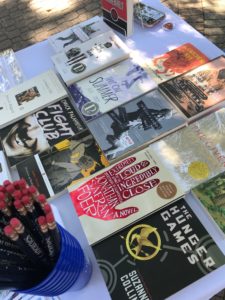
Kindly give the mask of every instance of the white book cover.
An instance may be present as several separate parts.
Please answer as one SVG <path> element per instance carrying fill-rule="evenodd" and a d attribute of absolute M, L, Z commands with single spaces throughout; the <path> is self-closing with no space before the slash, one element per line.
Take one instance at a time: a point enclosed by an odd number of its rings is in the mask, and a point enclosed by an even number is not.
<path fill-rule="evenodd" d="M 63 51 L 64 52 L 67 48 L 72 46 L 75 47 L 86 41 L 95 37 L 103 33 L 111 30 L 111 29 L 99 16 L 95 16 L 95 17 L 89 19 L 85 21 L 75 25 L 63 31 L 53 35 L 48 38 L 48 41 L 56 53 Z"/>
<path fill-rule="evenodd" d="M 86 121 L 89 121 L 127 102 L 144 94 L 157 87 L 155 82 L 146 72 L 143 68 L 129 59 L 127 59 L 102 71 L 80 81 L 76 84 L 69 85 L 69 90 L 72 95 L 76 105 Z"/>
<path fill-rule="evenodd" d="M 11 180 L 11 176 L 8 165 L 6 159 L 4 152 L 1 149 L 0 152 L 0 183 L 1 185 L 4 181 L 5 180 Z"/>
<path fill-rule="evenodd" d="M 67 96 L 67 92 L 57 76 L 52 70 L 50 70 L 26 81 L 12 88 L 0 96 L 0 128 L 2 128 L 13 123 L 18 120 L 23 119 L 26 115 L 30 114 Z"/>
<path fill-rule="evenodd" d="M 59 53 L 51 57 L 56 69 L 59 73 L 66 84 L 69 85 L 73 83 L 83 79 L 122 60 L 126 59 L 129 55 L 129 51 L 127 47 L 118 36 L 111 31 L 109 31 L 79 45 L 79 47 L 72 47 L 65 52 Z"/>

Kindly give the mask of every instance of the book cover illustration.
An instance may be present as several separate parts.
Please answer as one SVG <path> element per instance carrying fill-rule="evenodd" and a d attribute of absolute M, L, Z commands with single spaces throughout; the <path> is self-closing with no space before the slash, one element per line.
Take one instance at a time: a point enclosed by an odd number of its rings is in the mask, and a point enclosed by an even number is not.
<path fill-rule="evenodd" d="M 225 264 L 225 257 L 212 238 L 183 198 L 179 201 L 145 218 L 93 247 L 93 250 L 112 299 L 142 299 L 163 300 L 208 274 Z"/>
<path fill-rule="evenodd" d="M 46 106 L 58 101 L 67 96 L 67 92 L 55 73 L 51 70 L 48 71 L 30 79 L 12 88 L 3 94 L 1 95 L 0 112 L 0 128 L 5 127 L 34 112 L 41 109 Z"/>
<path fill-rule="evenodd" d="M 221 103 L 225 98 L 225 56 L 221 56 L 193 70 L 182 75 L 160 84 L 159 87 L 169 98 L 172 102 L 176 104 L 188 118 L 192 117 L 199 114 L 217 104 Z"/>
<path fill-rule="evenodd" d="M 126 152 L 139 147 L 148 142 L 151 142 L 164 135 L 185 125 L 186 119 L 182 113 L 181 113 L 173 106 L 163 96 L 158 90 L 154 90 L 111 111 L 88 123 L 88 126 L 107 158 L 110 160 L 114 159 L 126 153 Z"/>
<path fill-rule="evenodd" d="M 168 172 L 166 166 L 147 148 L 95 174 L 88 180 L 76 184 L 69 187 L 70 196 L 87 238 L 90 245 L 94 244 L 149 214 L 167 205 L 184 195 L 183 191 L 174 179 L 172 174 Z"/>
<path fill-rule="evenodd" d="M 70 28 L 58 33 L 53 35 L 48 38 L 48 41 L 55 51 L 57 53 L 62 51 L 66 51 L 66 49 L 72 46 L 75 47 L 86 41 L 99 35 L 100 34 L 108 31 L 111 30 L 108 26 L 99 16 L 95 16 L 95 17 L 89 19 L 85 21 L 73 26 Z"/>
<path fill-rule="evenodd" d="M 225 231 L 225 172 L 224 172 L 202 183 L 193 189 L 192 188 L 192 192 L 194 195 L 201 203 L 206 210 L 209 215 L 214 221 L 223 233 L 224 235 Z"/>
<path fill-rule="evenodd" d="M 225 170 L 225 138 L 224 140 L 225 132 L 225 108 L 221 108 L 198 120 L 189 125 L 193 132 L 203 144 L 206 150 L 210 152 L 215 158 L 222 169 Z"/>
<path fill-rule="evenodd" d="M 210 152 L 195 132 L 189 127 L 185 127 L 153 143 L 149 147 L 159 159 L 161 159 L 164 164 L 177 180 L 184 191 L 187 192 L 202 182 L 220 173 L 224 169 L 219 163 L 214 154 L 215 153 Z"/>
<path fill-rule="evenodd" d="M 13 49 L 7 49 L 5 50 L 0 52 L 0 93 L 2 93 L 6 91 L 12 87 L 18 84 L 23 82 L 25 80 L 24 75 L 20 66 L 17 60 L 14 52 Z"/>
<path fill-rule="evenodd" d="M 68 48 L 66 52 L 61 52 L 52 56 L 51 58 L 54 64 L 56 69 L 59 73 L 66 84 L 69 85 L 108 67 L 109 66 L 129 57 L 129 52 L 127 47 L 122 40 L 111 31 L 108 31 L 94 38 L 83 43 L 76 47 L 72 46 Z"/>
<path fill-rule="evenodd" d="M 96 143 L 92 135 L 87 131 L 65 140 L 52 147 L 51 153 L 44 155 L 39 155 L 37 154 L 26 160 L 16 165 L 19 175 L 27 180 L 28 184 L 33 184 L 38 188 L 40 187 L 39 192 L 45 193 L 48 197 L 52 197 L 58 193 L 64 191 L 66 187 L 82 179 L 91 175 L 109 165 L 109 163 L 99 147 Z"/>
<path fill-rule="evenodd" d="M 3 151 L 0 146 L 0 183 L 1 185 L 4 181 L 5 180 L 11 180 L 11 176 L 9 168 L 5 155 Z"/>
<path fill-rule="evenodd" d="M 128 36 L 132 34 L 133 28 L 133 1 L 131 0 L 120 0 L 116 1 L 106 0 L 101 0 L 101 6 L 103 14 L 104 21 L 113 29 L 126 36 Z"/>
<path fill-rule="evenodd" d="M 50 297 L 42 296 L 38 296 L 26 294 L 20 293 L 15 291 L 5 290 L 1 290 L 0 293 L 0 300 L 58 300 L 62 299 L 58 296 Z"/>
<path fill-rule="evenodd" d="M 146 62 L 146 68 L 149 69 L 150 73 L 153 74 L 155 79 L 159 82 L 165 81 L 191 70 L 195 68 L 208 62 L 209 60 L 200 50 L 190 43 L 186 43 L 172 50 L 154 58 Z"/>
<path fill-rule="evenodd" d="M 0 130 L 0 137 L 10 166 L 12 166 L 34 154 L 41 153 L 49 150 L 51 146 L 80 132 L 86 129 L 86 127 L 68 98 L 65 98 L 31 115 L 29 115 L 21 120 L 10 125 Z"/>
<path fill-rule="evenodd" d="M 84 79 L 77 83 L 69 86 L 69 90 L 78 108 L 86 121 L 89 121 L 112 109 L 133 99 L 153 89 L 157 86 L 153 79 L 150 77 L 142 67 L 134 63 L 129 58 L 115 65 Z"/>

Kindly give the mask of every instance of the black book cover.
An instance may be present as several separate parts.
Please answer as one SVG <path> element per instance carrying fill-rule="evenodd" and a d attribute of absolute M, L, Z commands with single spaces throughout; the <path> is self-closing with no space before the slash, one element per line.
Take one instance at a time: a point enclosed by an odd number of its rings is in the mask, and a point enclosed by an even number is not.
<path fill-rule="evenodd" d="M 110 293 L 113 299 L 118 299 L 129 300 L 164 299 L 168 297 L 207 274 L 221 266 L 225 263 L 225 257 L 184 199 L 180 199 L 176 203 L 169 206 L 152 215 L 145 218 L 93 247 L 94 252 Z"/>
<path fill-rule="evenodd" d="M 31 115 L 30 115 L 19 121 L 0 130 L 0 137 L 7 157 L 10 165 L 12 166 L 35 154 L 49 151 L 50 147 L 63 140 L 71 137 L 86 129 L 84 124 L 79 115 L 67 97 L 58 102 L 44 108 Z"/>

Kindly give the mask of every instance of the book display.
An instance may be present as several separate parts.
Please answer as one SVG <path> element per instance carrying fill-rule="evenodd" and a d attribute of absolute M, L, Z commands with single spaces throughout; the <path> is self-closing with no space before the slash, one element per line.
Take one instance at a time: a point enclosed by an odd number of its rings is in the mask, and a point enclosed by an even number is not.
<path fill-rule="evenodd" d="M 103 14 L 103 18 L 106 23 L 113 29 L 124 35 L 129 36 L 132 34 L 133 28 L 133 0 L 121 0 L 117 1 L 105 0 L 101 0 L 101 6 Z"/>
<path fill-rule="evenodd" d="M 173 131 L 185 125 L 186 119 L 183 114 L 167 101 L 158 90 L 154 90 L 113 110 L 88 123 L 88 126 L 107 158 L 107 159 L 112 160 L 119 157 L 132 149 L 137 149 L 142 146 L 146 146 L 146 144 L 152 142 Z M 98 135 L 99 131 L 101 131 L 102 135 Z"/>
<path fill-rule="evenodd" d="M 64 82 L 69 85 L 108 67 L 109 66 L 127 58 L 128 58 L 129 54 L 127 46 L 123 43 L 121 39 L 111 31 L 109 31 L 98 36 L 79 45 L 79 47 L 70 47 L 65 53 L 61 52 L 52 56 L 51 58 L 54 64 L 57 71 L 61 76 Z"/>
<path fill-rule="evenodd" d="M 11 229 L 4 229 L 1 223 L 6 221 L 5 204 L 10 205 L 10 199 L 21 202 L 28 215 L 31 202 L 39 201 L 40 211 L 56 205 L 64 226 L 80 243 L 92 265 L 93 273 L 87 286 L 80 292 L 72 289 L 62 293 L 58 288 L 59 276 L 53 280 L 58 292 L 54 294 L 40 292 L 40 297 L 68 300 L 76 298 L 80 300 L 93 299 L 162 300 L 197 300 L 208 299 L 225 287 L 224 205 L 225 155 L 225 57 L 221 51 L 158 1 L 102 0 L 103 18 L 97 16 L 55 34 L 44 41 L 14 54 L 22 71 L 23 81 L 0 94 L 0 194 L 0 215 L 5 215 L 0 223 L 0 241 L 3 232 L 13 242 Z M 13 284 L 9 281 L 0 287 L 9 289 L 20 284 L 19 280 Z M 12 266 L 1 258 L 0 267 Z M 51 250 L 45 245 L 44 252 L 51 256 Z M 5 297 L 19 297 L 17 289 L 15 293 Z M 133 22 L 133 9 L 139 21 Z M 171 30 L 165 30 L 165 24 L 172 24 Z M 75 253 L 70 255 L 71 265 L 74 258 Z M 29 193 L 23 188 L 30 185 Z M 54 266 L 59 263 L 55 255 Z M 39 269 L 38 261 L 33 267 Z M 53 262 L 50 258 L 46 265 Z M 65 283 L 64 275 L 60 275 Z"/>
<path fill-rule="evenodd" d="M 10 167 L 28 158 L 29 156 L 47 151 L 54 145 L 63 140 L 71 137 L 87 129 L 73 106 L 72 105 L 68 97 L 67 97 L 31 115 L 0 130 L 0 135 L 1 141 L 10 165 Z"/>
<path fill-rule="evenodd" d="M 67 92 L 55 73 L 51 69 L 49 71 L 38 76 L 34 78 L 28 80 L 12 88 L 3 94 L 1 95 L 0 110 L 0 128 L 5 127 L 44 107 L 53 103 L 67 96 Z"/>
<path fill-rule="evenodd" d="M 127 59 L 102 71 L 97 73 L 82 80 L 75 84 L 69 86 L 69 90 L 77 107 L 86 121 L 89 121 L 120 105 L 125 103 L 149 91 L 157 86 L 155 82 L 151 78 L 142 67 L 134 63 L 129 59 Z"/>
<path fill-rule="evenodd" d="M 48 41 L 56 53 L 61 52 L 61 51 L 66 52 L 68 48 L 72 47 L 70 46 L 76 47 L 83 43 L 84 42 L 97 36 L 100 34 L 111 30 L 111 28 L 107 26 L 107 24 L 98 16 L 96 16 L 92 18 L 78 24 L 70 28 L 49 37 Z"/>
<path fill-rule="evenodd" d="M 189 119 L 195 116 L 199 116 L 203 114 L 205 110 L 209 109 L 221 103 L 225 98 L 225 56 L 221 56 L 193 70 L 168 81 L 160 84 L 159 85 L 160 90 L 175 104 L 179 107 L 179 108 Z"/>

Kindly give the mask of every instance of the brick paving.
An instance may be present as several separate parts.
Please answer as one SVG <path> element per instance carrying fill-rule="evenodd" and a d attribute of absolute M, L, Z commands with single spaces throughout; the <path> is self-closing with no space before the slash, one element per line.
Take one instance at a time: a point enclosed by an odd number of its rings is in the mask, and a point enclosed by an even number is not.
<path fill-rule="evenodd" d="M 10 47 L 15 51 L 19 50 L 48 38 L 52 34 L 59 32 L 71 26 L 87 19 L 101 13 L 99 0 L 0 0 L 0 51 Z M 225 49 L 225 0 L 160 0 L 166 5 L 183 18 L 190 24 L 222 49 Z M 221 291 L 218 295 L 212 298 L 214 300 L 225 300 L 225 292 Z"/>
<path fill-rule="evenodd" d="M 101 13 L 99 0 L 0 0 L 0 50 L 11 47 L 16 51 L 45 39 L 54 33 L 59 32 L 69 27 L 93 16 Z M 161 0 L 164 4 L 168 6 L 187 21 L 195 28 L 202 33 L 219 47 L 225 50 L 225 0 Z"/>

